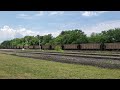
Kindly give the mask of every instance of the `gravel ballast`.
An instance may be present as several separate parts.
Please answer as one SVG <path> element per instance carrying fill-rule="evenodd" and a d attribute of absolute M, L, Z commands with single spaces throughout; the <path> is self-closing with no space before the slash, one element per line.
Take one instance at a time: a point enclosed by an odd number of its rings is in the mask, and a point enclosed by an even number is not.
<path fill-rule="evenodd" d="M 78 64 L 91 65 L 100 67 L 109 68 L 119 68 L 120 70 L 120 60 L 113 60 L 107 59 L 93 58 L 87 57 L 89 58 L 80 57 L 66 56 L 62 55 L 64 56 L 60 55 L 51 55 L 42 53 L 38 54 L 34 53 L 22 53 L 8 52 L 4 52 L 2 51 L 1 53 L 9 54 L 25 57 L 34 58 L 46 60 L 56 61 L 56 62 L 71 63 Z"/>

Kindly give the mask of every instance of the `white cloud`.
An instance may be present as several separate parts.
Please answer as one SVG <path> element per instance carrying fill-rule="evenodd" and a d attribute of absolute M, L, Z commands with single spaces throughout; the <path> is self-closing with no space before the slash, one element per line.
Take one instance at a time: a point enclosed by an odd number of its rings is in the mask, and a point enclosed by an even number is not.
<path fill-rule="evenodd" d="M 17 18 L 28 19 L 32 19 L 32 16 L 25 14 L 19 14 L 15 17 Z"/>
<path fill-rule="evenodd" d="M 9 40 L 16 38 L 21 38 L 27 35 L 33 36 L 40 35 L 46 35 L 51 33 L 55 38 L 58 34 L 59 36 L 60 31 L 53 32 L 45 31 L 47 30 L 35 31 L 29 30 L 25 28 L 20 28 L 16 29 L 12 28 L 9 26 L 6 25 L 1 28 L 0 29 L 0 44 L 2 41 Z"/>
<path fill-rule="evenodd" d="M 40 35 L 46 35 L 51 33 L 54 37 L 58 36 L 62 30 L 66 30 L 77 29 L 83 30 L 82 31 L 89 36 L 92 32 L 99 33 L 102 31 L 116 28 L 120 28 L 120 20 L 113 20 L 115 21 L 110 21 L 102 22 L 97 24 L 89 25 L 91 26 L 86 25 L 82 26 L 80 24 L 76 23 L 62 24 L 55 29 L 58 31 L 52 31 L 52 32 L 49 30 L 44 30 L 42 29 L 38 31 L 34 31 L 30 29 L 22 28 L 21 27 L 16 29 L 12 28 L 11 27 L 6 25 L 1 28 L 0 29 L 0 42 L 5 40 L 9 40 L 11 39 L 25 37 L 23 36 L 29 35 L 33 36 Z"/>
<path fill-rule="evenodd" d="M 88 37 L 92 32 L 99 33 L 102 31 L 116 28 L 120 28 L 120 20 L 115 20 L 113 21 L 109 21 L 101 22 L 96 24 L 88 25 L 90 24 L 85 25 L 81 25 L 78 21 L 78 24 L 77 22 L 69 23 L 71 22 L 67 23 L 61 24 L 58 26 L 58 30 L 60 31 L 65 30 L 70 30 L 79 29 L 83 31 L 83 33 L 84 31 L 86 35 L 87 33 Z"/>
<path fill-rule="evenodd" d="M 113 21 L 108 21 L 96 24 L 95 24 L 91 26 L 85 26 L 81 28 L 87 35 L 89 35 L 93 32 L 97 33 L 101 33 L 100 32 L 105 30 L 105 31 L 110 29 L 119 28 L 120 28 L 120 20 L 115 20 Z"/>
<path fill-rule="evenodd" d="M 28 15 L 23 13 L 22 14 L 18 14 L 17 13 L 16 18 L 25 19 L 35 19 L 36 17 L 43 16 L 45 12 L 46 11 L 37 11 L 36 13 L 32 15 Z M 48 11 L 48 15 L 60 15 L 64 14 L 64 11 Z"/>
<path fill-rule="evenodd" d="M 94 16 L 92 15 L 96 16 L 96 13 L 88 11 L 86 11 L 81 14 L 84 16 Z"/>
<path fill-rule="evenodd" d="M 19 16 L 24 17 L 29 16 L 26 14 L 21 13 L 23 14 L 19 14 Z"/>
<path fill-rule="evenodd" d="M 6 25 L 4 26 L 0 29 L 0 41 L 8 40 L 16 38 L 20 38 L 27 35 L 33 35 L 31 36 L 38 34 L 38 32 L 34 32 L 30 30 L 25 29 L 27 28 L 23 28 L 17 29 L 17 30 L 10 27 Z"/>
<path fill-rule="evenodd" d="M 43 11 L 36 11 L 38 12 L 32 15 L 23 14 L 22 12 L 22 14 L 18 14 L 16 17 L 16 18 L 27 19 L 33 19 L 37 16 L 41 16 L 45 14 L 44 13 Z"/>
<path fill-rule="evenodd" d="M 97 16 L 104 13 L 108 12 L 110 11 L 85 11 L 80 13 L 82 14 L 80 15 L 88 17 L 93 16 Z"/>
<path fill-rule="evenodd" d="M 53 12 L 50 11 L 49 15 L 60 15 L 64 14 L 64 11 L 51 11 Z"/>
<path fill-rule="evenodd" d="M 46 31 L 43 33 L 41 34 L 44 35 L 52 34 L 53 37 L 55 37 L 59 35 L 61 31 L 62 30 L 57 30 L 54 32 Z"/>
<path fill-rule="evenodd" d="M 36 13 L 35 16 L 40 16 L 44 15 L 44 11 L 37 11 L 37 15 Z"/>

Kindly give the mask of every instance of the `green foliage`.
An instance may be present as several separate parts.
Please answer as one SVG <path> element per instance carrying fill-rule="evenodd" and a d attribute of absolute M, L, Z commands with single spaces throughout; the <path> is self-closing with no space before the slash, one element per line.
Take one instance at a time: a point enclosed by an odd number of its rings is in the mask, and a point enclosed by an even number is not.
<path fill-rule="evenodd" d="M 58 51 L 62 50 L 60 46 L 56 45 L 58 46 L 55 46 L 55 50 Z"/>
<path fill-rule="evenodd" d="M 88 41 L 94 43 L 109 43 L 120 42 L 120 28 L 114 28 L 116 29 L 111 29 L 107 31 L 103 31 L 100 33 L 92 33 L 90 37 L 88 37 Z"/>
<path fill-rule="evenodd" d="M 56 37 L 55 42 L 57 44 L 74 44 L 87 43 L 88 42 L 87 37 L 84 33 L 85 32 L 80 31 L 82 30 L 74 29 L 76 30 L 62 31 L 60 35 Z"/>
<path fill-rule="evenodd" d="M 58 45 L 56 47 L 55 45 L 55 50 L 61 52 L 63 52 L 62 48 Z"/>
<path fill-rule="evenodd" d="M 88 41 L 91 43 L 100 43 L 105 41 L 104 38 L 104 36 L 99 33 L 92 33 L 90 37 L 88 37 Z"/>
<path fill-rule="evenodd" d="M 51 34 L 47 34 L 49 35 L 44 35 L 43 38 L 42 42 L 40 43 L 44 45 L 46 45 L 44 44 L 51 42 L 49 41 L 53 39 L 51 38 L 53 38 Z"/>
<path fill-rule="evenodd" d="M 116 42 L 120 42 L 120 28 L 114 28 L 116 29 L 111 29 L 107 31 L 103 31 L 102 34 L 103 37 L 104 35 L 105 42 L 112 42 L 110 43 Z"/>
<path fill-rule="evenodd" d="M 36 35 L 38 36 L 26 36 L 23 38 L 16 38 L 12 40 L 3 41 L 0 46 L 2 48 L 17 46 L 21 46 L 25 45 L 26 46 L 35 45 L 39 45 L 39 40 L 40 42 L 40 44 L 43 45 L 55 45 L 70 44 L 74 44 L 89 43 L 109 43 L 120 42 L 120 28 L 114 28 L 116 29 L 111 29 L 107 31 L 103 31 L 100 33 L 92 33 L 91 35 L 87 37 L 82 30 L 74 29 L 76 30 L 70 30 L 62 31 L 56 38 L 51 35 L 53 34 L 50 34 L 42 36 Z"/>

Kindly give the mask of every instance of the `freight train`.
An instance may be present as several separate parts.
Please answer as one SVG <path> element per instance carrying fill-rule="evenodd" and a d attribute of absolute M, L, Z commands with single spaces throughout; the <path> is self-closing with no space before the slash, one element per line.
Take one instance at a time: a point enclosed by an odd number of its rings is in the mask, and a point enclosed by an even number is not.
<path fill-rule="evenodd" d="M 120 43 L 100 43 L 102 44 L 98 43 L 87 43 L 85 44 L 70 44 L 58 45 L 64 50 L 120 50 Z M 7 47 L 3 49 L 23 49 L 21 48 L 28 49 L 40 49 L 40 48 L 44 50 L 54 50 L 55 49 L 55 45 L 39 45 L 41 46 L 35 45 L 37 46 L 20 46 L 14 47 L 16 46 L 12 47 Z"/>

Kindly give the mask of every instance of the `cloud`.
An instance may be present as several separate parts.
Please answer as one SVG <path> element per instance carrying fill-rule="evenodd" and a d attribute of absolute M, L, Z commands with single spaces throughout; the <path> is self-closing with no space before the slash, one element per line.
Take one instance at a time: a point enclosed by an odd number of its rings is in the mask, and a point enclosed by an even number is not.
<path fill-rule="evenodd" d="M 89 17 L 92 16 L 97 16 L 104 13 L 109 12 L 107 11 L 85 11 L 80 14 L 83 16 Z"/>
<path fill-rule="evenodd" d="M 92 32 L 99 33 L 102 31 L 106 31 L 110 29 L 119 28 L 120 28 L 120 20 L 115 20 L 113 21 L 109 21 L 103 22 L 96 24 L 95 24 L 91 26 L 85 26 L 81 28 L 85 33 L 89 36 Z"/>
<path fill-rule="evenodd" d="M 120 20 L 111 20 L 113 21 L 109 21 L 101 22 L 96 24 L 88 25 L 90 24 L 84 25 L 82 25 L 78 22 L 79 23 L 75 22 L 71 22 L 73 23 L 68 22 L 70 23 L 59 24 L 58 29 L 59 31 L 66 30 L 71 30 L 78 29 L 83 31 L 83 33 L 84 31 L 86 35 L 87 33 L 88 37 L 92 32 L 99 33 L 100 33 L 100 32 L 105 30 L 106 31 L 110 29 L 119 28 L 120 28 Z"/>
<path fill-rule="evenodd" d="M 64 11 L 53 11 L 51 12 L 50 10 L 49 15 L 60 15 L 64 14 Z"/>
<path fill-rule="evenodd" d="M 19 16 L 24 17 L 29 16 L 26 14 L 19 14 Z"/>
<path fill-rule="evenodd" d="M 101 22 L 96 24 L 88 25 L 90 24 L 81 26 L 80 23 L 73 23 L 73 22 L 71 23 L 61 24 L 56 27 L 56 32 L 55 30 L 53 31 L 49 29 L 50 30 L 39 29 L 39 31 L 35 31 L 35 29 L 20 28 L 22 27 L 20 25 L 20 27 L 16 29 L 6 25 L 1 28 L 0 29 L 0 42 L 4 41 L 5 40 L 10 40 L 16 38 L 21 38 L 27 35 L 33 36 L 40 35 L 44 35 L 51 34 L 55 37 L 59 35 L 62 30 L 66 30 L 79 29 L 86 33 L 88 36 L 93 32 L 97 33 L 101 33 L 100 32 L 105 30 L 106 31 L 110 29 L 119 28 L 120 28 L 120 20 L 112 20 L 114 21 L 109 21 Z"/>
<path fill-rule="evenodd" d="M 40 16 L 44 15 L 44 11 L 36 11 L 38 12 L 32 15 L 23 14 L 22 12 L 22 14 L 18 14 L 16 17 L 16 18 L 27 19 L 33 19 L 37 17 L 35 16 Z"/>
<path fill-rule="evenodd" d="M 31 36 L 38 34 L 38 32 L 34 32 L 30 30 L 25 29 L 27 28 L 14 29 L 6 25 L 1 28 L 0 29 L 0 42 L 1 42 L 5 40 L 10 40 L 16 38 L 20 38 L 27 35 L 33 35 Z"/>
<path fill-rule="evenodd" d="M 44 15 L 44 11 L 37 11 L 37 15 L 36 13 L 35 16 L 40 16 Z"/>
<path fill-rule="evenodd" d="M 51 33 L 55 38 L 58 34 L 59 36 L 60 31 L 52 32 L 46 31 L 48 30 L 35 31 L 24 28 L 20 28 L 16 29 L 12 28 L 9 26 L 6 25 L 1 28 L 0 29 L 0 43 L 6 40 L 10 40 L 16 38 L 21 38 L 28 35 L 31 36 L 42 35 L 40 36 L 50 34 Z"/>
<path fill-rule="evenodd" d="M 19 14 L 15 17 L 17 18 L 28 19 L 32 19 L 33 17 L 29 15 L 25 14 L 21 13 L 23 14 Z"/>
<path fill-rule="evenodd" d="M 54 32 L 46 31 L 41 34 L 41 35 L 45 35 L 52 34 L 53 37 L 57 37 L 61 32 L 61 30 L 56 30 L 55 32 L 53 31 Z"/>
<path fill-rule="evenodd" d="M 25 19 L 34 19 L 40 16 L 43 16 L 46 11 L 38 11 L 32 15 L 28 15 L 23 13 L 19 14 L 16 15 L 16 18 Z M 48 11 L 48 13 L 46 14 L 51 15 L 60 15 L 64 14 L 64 11 Z"/>

